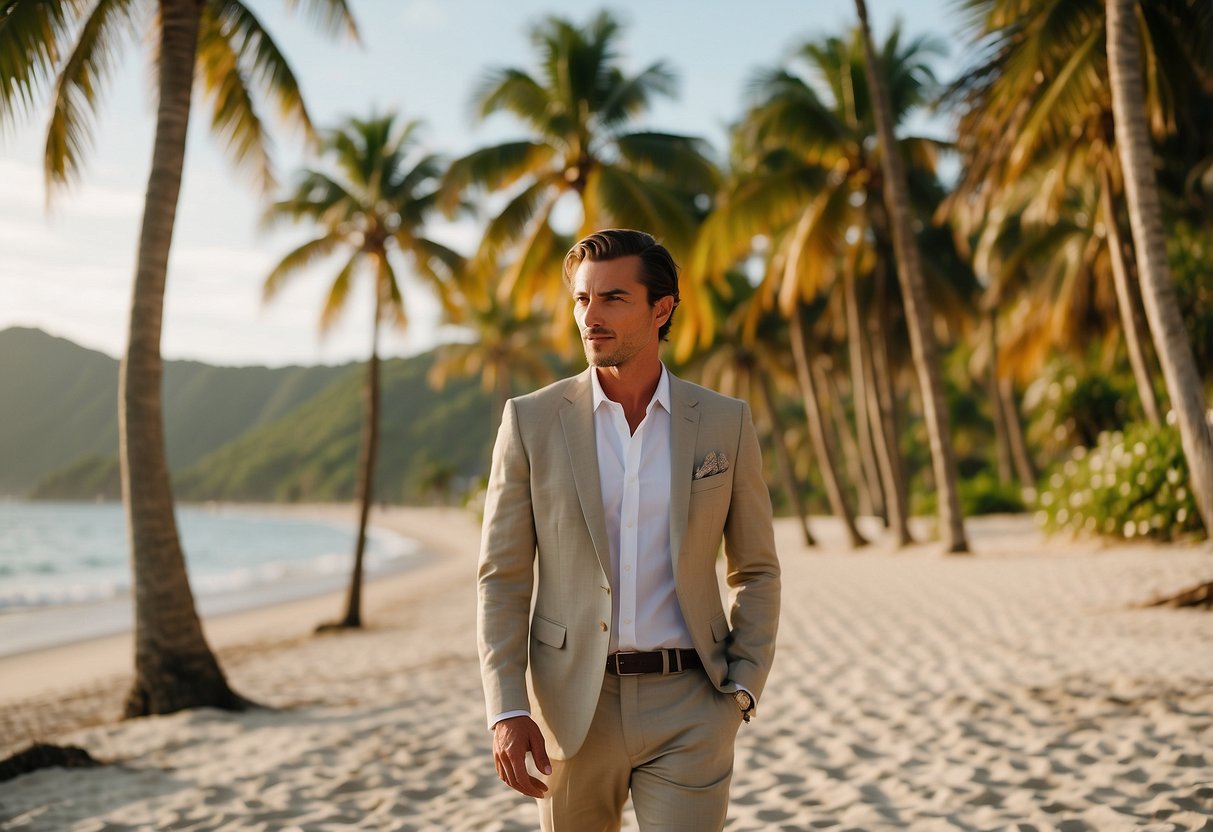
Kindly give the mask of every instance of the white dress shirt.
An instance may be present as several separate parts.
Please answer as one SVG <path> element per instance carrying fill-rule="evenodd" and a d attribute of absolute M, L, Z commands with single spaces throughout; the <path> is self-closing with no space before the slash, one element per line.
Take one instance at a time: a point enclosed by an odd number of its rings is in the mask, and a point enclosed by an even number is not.
<path fill-rule="evenodd" d="M 609 651 L 648 651 L 661 648 L 692 647 L 692 641 L 676 596 L 670 542 L 671 440 L 671 410 L 668 374 L 663 365 L 656 390 L 635 433 L 630 430 L 622 405 L 606 397 L 596 371 L 591 372 L 594 424 L 600 482 L 612 570 L 612 622 Z"/>

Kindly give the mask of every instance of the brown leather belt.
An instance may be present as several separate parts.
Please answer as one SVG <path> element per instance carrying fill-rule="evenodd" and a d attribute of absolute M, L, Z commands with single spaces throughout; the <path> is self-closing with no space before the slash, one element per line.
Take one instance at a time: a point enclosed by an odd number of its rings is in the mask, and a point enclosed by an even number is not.
<path fill-rule="evenodd" d="M 659 673 L 663 675 L 693 669 L 703 668 L 703 664 L 697 652 L 692 649 L 669 648 L 650 652 L 618 652 L 607 656 L 606 671 L 614 675 L 626 676 Z"/>

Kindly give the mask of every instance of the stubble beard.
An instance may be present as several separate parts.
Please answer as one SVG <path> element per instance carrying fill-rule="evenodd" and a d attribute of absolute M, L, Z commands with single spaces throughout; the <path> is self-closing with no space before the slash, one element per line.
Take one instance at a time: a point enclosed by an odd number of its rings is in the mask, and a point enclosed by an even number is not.
<path fill-rule="evenodd" d="M 596 353 L 590 343 L 586 341 L 584 345 L 587 362 L 590 366 L 602 368 L 611 367 L 617 367 L 625 363 L 641 351 L 640 347 L 634 344 L 626 342 L 617 342 L 612 349 Z"/>

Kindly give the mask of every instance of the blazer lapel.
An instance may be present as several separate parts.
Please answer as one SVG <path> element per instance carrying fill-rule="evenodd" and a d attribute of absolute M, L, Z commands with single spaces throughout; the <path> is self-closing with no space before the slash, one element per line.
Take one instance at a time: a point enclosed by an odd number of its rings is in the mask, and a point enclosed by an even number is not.
<path fill-rule="evenodd" d="M 695 466 L 694 453 L 696 445 L 700 415 L 698 398 L 694 393 L 694 388 L 671 374 L 669 378 L 671 403 L 671 481 L 670 504 L 670 538 L 672 562 L 676 570 L 688 521 L 691 483 Z"/>
<path fill-rule="evenodd" d="M 597 557 L 606 576 L 612 575 L 609 546 L 606 531 L 593 418 L 593 400 L 589 375 L 591 368 L 577 378 L 565 394 L 566 401 L 560 411 L 560 418 L 571 463 L 578 497 Z"/>

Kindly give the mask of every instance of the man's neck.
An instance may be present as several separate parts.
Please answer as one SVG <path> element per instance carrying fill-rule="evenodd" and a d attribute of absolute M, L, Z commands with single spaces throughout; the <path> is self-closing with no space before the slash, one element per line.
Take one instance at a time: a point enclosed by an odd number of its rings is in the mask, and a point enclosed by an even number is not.
<path fill-rule="evenodd" d="M 633 432 L 642 420 L 649 404 L 655 393 L 661 378 L 662 366 L 659 360 L 655 357 L 650 361 L 632 362 L 619 366 L 594 368 L 603 392 L 607 398 L 621 405 Z"/>

